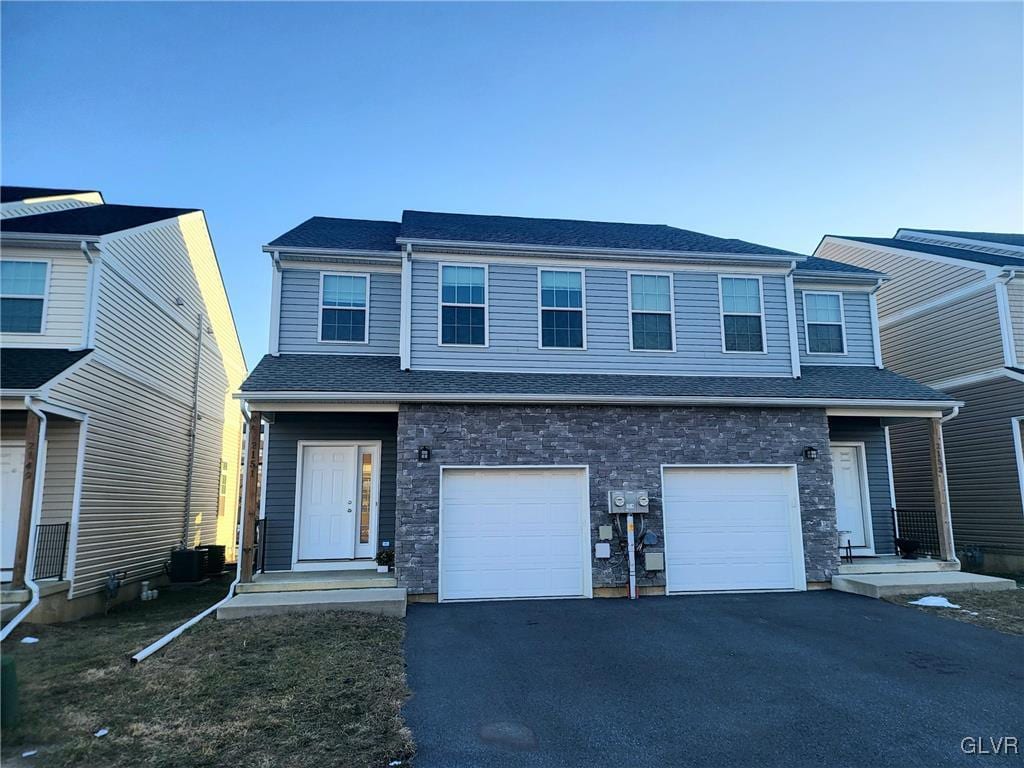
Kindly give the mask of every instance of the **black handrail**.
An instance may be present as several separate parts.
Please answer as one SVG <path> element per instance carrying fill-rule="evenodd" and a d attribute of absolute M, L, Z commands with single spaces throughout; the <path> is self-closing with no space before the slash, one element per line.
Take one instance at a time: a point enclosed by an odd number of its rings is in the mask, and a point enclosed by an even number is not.
<path fill-rule="evenodd" d="M 63 579 L 67 556 L 67 546 L 70 524 L 66 522 L 55 524 L 41 524 L 36 527 L 36 546 L 34 576 L 35 580 L 55 578 L 59 580 Z"/>
<path fill-rule="evenodd" d="M 267 522 L 266 518 L 256 520 L 254 549 L 255 553 L 254 564 L 254 572 L 265 573 L 266 567 L 266 558 Z"/>

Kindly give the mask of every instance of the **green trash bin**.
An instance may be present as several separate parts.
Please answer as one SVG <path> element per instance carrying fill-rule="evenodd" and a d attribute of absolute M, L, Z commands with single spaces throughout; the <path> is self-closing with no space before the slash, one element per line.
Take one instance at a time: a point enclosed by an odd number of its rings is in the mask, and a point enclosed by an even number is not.
<path fill-rule="evenodd" d="M 8 655 L 4 655 L 0 661 L 0 727 L 7 728 L 17 725 L 18 719 L 18 692 L 15 659 Z"/>

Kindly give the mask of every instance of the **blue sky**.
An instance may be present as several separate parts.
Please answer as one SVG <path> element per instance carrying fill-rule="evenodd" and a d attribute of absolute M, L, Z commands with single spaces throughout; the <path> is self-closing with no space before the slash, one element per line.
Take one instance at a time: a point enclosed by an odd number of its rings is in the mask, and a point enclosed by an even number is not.
<path fill-rule="evenodd" d="M 403 208 L 664 223 L 810 253 L 824 233 L 890 235 L 898 226 L 1021 231 L 1024 227 L 1024 20 L 1021 3 L 569 5 L 4 3 L 2 10 L 2 177 L 7 184 L 100 188 L 110 202 L 202 207 L 207 214 L 250 367 L 266 350 L 270 266 L 259 246 L 312 215 L 395 219 Z"/>

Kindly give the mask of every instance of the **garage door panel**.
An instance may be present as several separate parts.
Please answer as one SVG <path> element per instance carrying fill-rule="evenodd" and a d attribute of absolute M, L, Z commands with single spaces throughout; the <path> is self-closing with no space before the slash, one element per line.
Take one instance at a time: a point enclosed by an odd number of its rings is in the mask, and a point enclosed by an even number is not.
<path fill-rule="evenodd" d="M 478 470 L 446 470 L 443 478 L 441 536 L 441 597 L 446 600 L 461 599 L 579 596 L 584 594 L 585 547 L 589 546 L 589 515 L 584 470 L 494 468 Z"/>
<path fill-rule="evenodd" d="M 669 592 L 761 589 L 800 589 L 804 586 L 798 505 L 792 470 L 783 467 L 731 468 L 666 468 L 664 476 L 664 502 L 667 579 Z"/>

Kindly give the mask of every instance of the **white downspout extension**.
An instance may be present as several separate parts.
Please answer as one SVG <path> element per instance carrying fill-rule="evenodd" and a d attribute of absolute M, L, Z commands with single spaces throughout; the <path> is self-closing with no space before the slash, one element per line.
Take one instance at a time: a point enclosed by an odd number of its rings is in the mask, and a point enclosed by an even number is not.
<path fill-rule="evenodd" d="M 36 472 L 34 480 L 32 505 L 29 523 L 29 535 L 24 580 L 31 593 L 30 601 L 0 632 L 0 641 L 4 640 L 22 620 L 30 614 L 39 603 L 39 589 L 34 579 L 36 539 L 36 529 L 41 510 L 46 454 L 45 447 L 47 420 L 46 415 L 33 404 L 31 396 L 25 396 L 26 408 L 34 413 L 40 420 L 40 424 L 36 460 Z"/>
<path fill-rule="evenodd" d="M 406 244 L 402 261 L 400 308 L 400 366 L 403 371 L 408 371 L 411 367 L 411 312 L 412 264 L 412 244 Z"/>
<path fill-rule="evenodd" d="M 1005 366 L 1013 368 L 1019 367 L 1013 328 L 1007 285 L 1018 276 L 1017 271 L 1009 268 L 1004 274 L 1000 275 L 995 285 L 998 312 L 1000 321 L 1003 352 Z"/>
<path fill-rule="evenodd" d="M 785 276 L 785 283 L 787 302 L 787 319 L 790 345 L 791 367 L 791 374 L 794 379 L 799 379 L 801 375 L 801 368 L 795 302 L 795 294 L 793 274 L 797 264 L 794 260 Z"/>
<path fill-rule="evenodd" d="M 268 345 L 269 353 L 273 356 L 278 356 L 280 347 L 280 327 L 282 280 L 282 272 L 279 251 L 274 250 L 272 254 L 273 269 L 272 274 L 272 289 L 270 325 Z"/>
<path fill-rule="evenodd" d="M 174 629 L 153 643 L 143 649 L 130 658 L 133 665 L 141 662 L 170 643 L 190 628 L 211 614 L 235 596 L 235 589 L 240 582 L 242 557 L 236 555 L 236 572 L 234 580 L 232 581 L 224 598 Z M 244 455 L 248 458 L 248 447 L 251 430 L 247 429 L 243 447 Z M 248 471 L 244 471 L 241 490 L 244 504 Z M 240 407 L 246 420 L 246 424 L 250 424 L 249 412 L 246 406 L 243 402 Z M 236 528 L 236 546 L 239 533 L 239 524 Z"/>
<path fill-rule="evenodd" d="M 948 466 L 946 466 L 944 451 L 944 439 L 943 441 L 943 464 L 946 468 L 944 475 L 945 494 L 947 502 L 950 506 L 950 512 L 947 522 L 947 534 L 949 539 L 951 550 L 952 562 L 961 563 L 955 553 L 955 541 L 952 526 L 952 521 L 951 502 L 948 485 Z M 950 413 L 940 418 L 940 428 L 957 416 L 960 410 L 960 406 L 954 406 Z"/>
<path fill-rule="evenodd" d="M 880 329 L 878 317 L 877 298 L 876 294 L 883 282 L 880 279 L 875 287 L 869 294 L 870 322 L 871 320 L 874 361 L 875 365 L 878 369 L 884 369 L 880 340 Z"/>

